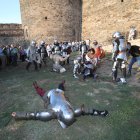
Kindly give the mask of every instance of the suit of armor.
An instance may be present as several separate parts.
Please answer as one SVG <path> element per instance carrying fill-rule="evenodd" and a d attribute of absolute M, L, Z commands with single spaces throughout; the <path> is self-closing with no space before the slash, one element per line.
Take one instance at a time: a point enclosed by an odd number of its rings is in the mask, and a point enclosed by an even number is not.
<path fill-rule="evenodd" d="M 82 58 L 81 57 L 77 57 L 74 61 L 73 74 L 74 78 L 78 78 L 77 74 L 80 74 L 81 72 L 81 62 Z"/>
<path fill-rule="evenodd" d="M 80 46 L 81 55 L 83 63 L 85 60 L 85 54 L 86 54 L 88 50 L 88 45 L 87 47 L 85 40 Z"/>
<path fill-rule="evenodd" d="M 121 70 L 121 72 L 122 78 L 118 79 L 121 81 L 119 82 L 126 83 L 126 78 L 125 80 L 126 76 L 126 62 L 127 58 L 126 54 L 127 48 L 126 46 L 124 37 L 120 35 L 118 35 L 113 42 L 113 53 L 112 57 L 113 61 L 114 61 L 112 70 L 113 76 L 113 80 L 116 81 L 117 81 L 117 72 L 119 67 Z"/>
<path fill-rule="evenodd" d="M 37 57 L 36 52 L 36 42 L 34 41 L 33 40 L 27 50 L 28 63 L 26 67 L 26 70 L 29 70 L 30 65 L 33 63 L 35 68 L 36 71 L 38 69 L 37 64 L 36 60 L 37 62 L 36 57 Z"/>
<path fill-rule="evenodd" d="M 46 42 L 42 41 L 39 47 L 39 51 L 41 59 L 41 62 L 42 60 L 45 65 L 46 65 L 46 59 L 47 53 L 45 43 Z"/>
<path fill-rule="evenodd" d="M 63 128 L 65 128 L 73 124 L 74 121 L 75 123 L 76 117 L 83 115 L 97 115 L 104 116 L 108 115 L 108 111 L 100 111 L 93 109 L 86 109 L 83 105 L 75 110 L 74 110 L 72 106 L 65 96 L 64 91 L 64 83 L 61 83 L 58 87 L 60 88 L 50 90 L 49 92 L 45 92 L 45 90 L 44 90 L 38 86 L 36 82 L 33 83 L 33 84 L 38 94 L 40 95 L 44 102 L 46 107 L 47 111 L 41 112 L 32 112 L 28 113 L 24 112 L 13 112 L 12 115 L 15 119 L 22 120 L 35 120 L 48 121 L 54 119 L 58 119 L 58 121 L 62 127 Z"/>

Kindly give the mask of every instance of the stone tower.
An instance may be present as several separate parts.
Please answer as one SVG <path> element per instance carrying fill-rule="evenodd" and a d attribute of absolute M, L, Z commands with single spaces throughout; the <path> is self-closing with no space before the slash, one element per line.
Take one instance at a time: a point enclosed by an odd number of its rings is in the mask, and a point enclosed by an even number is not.
<path fill-rule="evenodd" d="M 46 42 L 51 42 L 55 39 L 60 40 L 58 41 L 79 40 L 81 39 L 81 32 L 82 26 L 81 28 L 82 16 L 82 0 L 20 0 L 20 4 L 22 21 L 22 25 L 24 30 L 25 38 L 31 40 L 33 39 L 38 41 L 43 40 L 48 41 Z"/>
<path fill-rule="evenodd" d="M 59 41 L 72 40 L 80 40 L 81 38 L 85 40 L 97 40 L 100 42 L 110 42 L 113 32 L 118 31 L 122 32 L 125 35 L 127 35 L 130 28 L 130 26 L 135 26 L 139 32 L 140 26 L 140 15 L 139 17 L 140 11 L 140 3 L 139 5 L 140 0 L 20 0 L 21 9 L 22 23 L 24 30 L 25 37 L 30 40 L 34 39 L 38 41 L 43 40 L 50 42 L 57 38 Z"/>

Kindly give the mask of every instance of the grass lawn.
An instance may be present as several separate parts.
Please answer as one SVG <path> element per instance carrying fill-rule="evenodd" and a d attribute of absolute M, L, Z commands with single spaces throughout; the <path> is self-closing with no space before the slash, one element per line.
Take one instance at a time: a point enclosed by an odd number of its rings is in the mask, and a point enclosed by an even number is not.
<path fill-rule="evenodd" d="M 19 63 L 19 67 L 9 67 L 4 70 L 0 70 L 0 140 L 139 140 L 140 138 L 140 87 L 136 86 L 133 86 L 128 83 L 127 85 L 122 85 L 112 84 L 110 75 L 100 74 L 100 78 L 95 81 L 90 78 L 83 82 L 73 78 L 72 73 L 72 66 L 66 66 L 68 71 L 62 75 L 50 71 L 50 66 L 42 68 L 39 72 L 34 72 L 32 69 L 29 73 L 25 69 L 25 63 L 23 64 Z M 79 117 L 75 123 L 66 129 L 62 129 L 57 120 L 53 120 L 48 122 L 34 121 L 16 121 L 11 118 L 10 114 L 14 111 L 25 111 L 29 112 L 40 111 L 44 110 L 43 102 L 39 96 L 36 93 L 31 83 L 36 80 L 40 86 L 47 90 L 57 87 L 58 83 L 64 79 L 66 80 L 66 91 L 65 93 L 69 98 L 71 102 L 74 107 L 78 107 L 82 104 L 85 104 L 86 107 L 90 107 L 101 110 L 105 109 L 109 111 L 109 115 L 105 118 L 100 117 L 86 116 Z M 101 69 L 105 69 L 101 65 Z"/>

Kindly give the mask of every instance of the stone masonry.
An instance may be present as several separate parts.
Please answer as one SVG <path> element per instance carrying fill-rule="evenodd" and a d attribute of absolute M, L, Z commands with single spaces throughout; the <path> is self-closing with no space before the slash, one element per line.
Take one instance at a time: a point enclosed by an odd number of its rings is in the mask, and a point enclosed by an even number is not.
<path fill-rule="evenodd" d="M 16 43 L 20 42 L 24 40 L 24 32 L 22 28 L 22 25 L 20 24 L 0 24 L 0 45 L 7 45 L 12 43 Z"/>
<path fill-rule="evenodd" d="M 129 30 L 132 25 L 136 27 L 139 32 L 140 26 L 140 15 L 139 17 L 140 9 L 140 0 L 20 0 L 21 10 L 22 21 L 22 25 L 24 29 L 24 33 L 26 38 L 31 40 L 34 39 L 38 41 L 43 40 L 50 42 L 57 38 L 59 41 L 72 40 L 90 39 L 91 40 L 97 39 L 100 42 L 110 42 L 113 32 L 118 31 L 122 32 L 126 36 Z"/>
<path fill-rule="evenodd" d="M 25 37 L 30 39 L 37 40 L 37 41 L 44 40 L 50 42 L 51 42 L 55 39 L 58 39 L 59 41 L 74 40 L 80 40 L 81 38 L 81 21 L 82 21 L 81 17 L 82 13 L 81 0 L 20 0 L 21 8 L 22 22 L 25 34 Z"/>
<path fill-rule="evenodd" d="M 83 0 L 83 13 L 82 18 L 83 16 L 82 25 L 82 38 L 85 39 L 89 39 L 93 40 L 97 39 L 100 42 L 110 42 L 113 32 L 118 31 L 119 31 L 125 35 L 126 36 L 127 36 L 130 28 L 130 26 L 135 26 L 138 31 L 140 30 L 140 15 L 139 17 L 140 11 L 140 0 Z"/>

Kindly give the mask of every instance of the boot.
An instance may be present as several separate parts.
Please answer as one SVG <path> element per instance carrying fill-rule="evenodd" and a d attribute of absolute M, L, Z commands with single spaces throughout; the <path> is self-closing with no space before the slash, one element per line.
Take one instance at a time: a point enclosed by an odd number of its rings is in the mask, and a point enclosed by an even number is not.
<path fill-rule="evenodd" d="M 33 61 L 35 67 L 35 71 L 39 71 L 38 70 L 37 62 Z"/>
<path fill-rule="evenodd" d="M 14 112 L 11 114 L 13 115 L 11 116 L 17 120 L 24 120 L 35 119 L 36 118 L 35 115 L 36 117 L 35 113 L 31 113 L 21 112 Z"/>
<path fill-rule="evenodd" d="M 29 68 L 31 64 L 31 62 L 28 62 L 27 67 L 26 65 L 26 70 L 29 71 Z"/>

